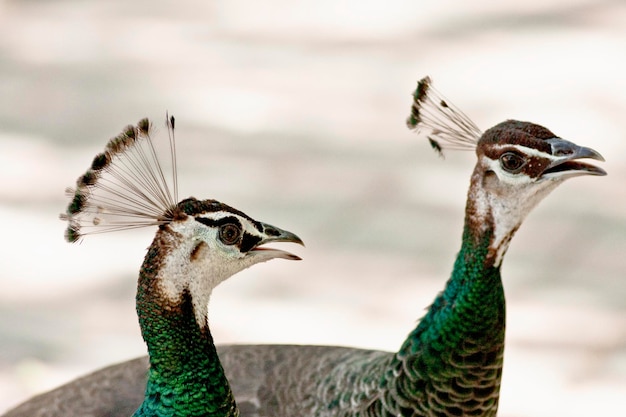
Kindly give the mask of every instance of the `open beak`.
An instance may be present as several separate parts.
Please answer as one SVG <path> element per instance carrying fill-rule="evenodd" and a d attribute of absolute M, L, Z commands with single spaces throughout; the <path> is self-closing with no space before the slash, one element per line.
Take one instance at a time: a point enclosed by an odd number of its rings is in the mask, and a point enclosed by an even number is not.
<path fill-rule="evenodd" d="M 547 179 L 553 179 L 557 178 L 561 179 L 583 175 L 590 175 L 603 176 L 607 174 L 606 171 L 596 166 L 580 161 L 580 159 L 589 158 L 604 162 L 604 158 L 596 151 L 590 148 L 579 146 L 571 142 L 558 138 L 552 138 L 545 141 L 550 144 L 552 148 L 552 154 L 555 158 L 552 163 L 548 165 L 542 174 L 542 178 Z"/>
<path fill-rule="evenodd" d="M 274 258 L 281 258 L 291 260 L 301 260 L 300 257 L 289 252 L 273 248 L 261 247 L 265 244 L 275 242 L 286 242 L 295 243 L 304 246 L 303 241 L 298 236 L 293 233 L 265 223 L 261 223 L 264 237 L 262 239 L 250 252 L 257 252 L 257 255 L 261 255 L 269 259 Z"/>

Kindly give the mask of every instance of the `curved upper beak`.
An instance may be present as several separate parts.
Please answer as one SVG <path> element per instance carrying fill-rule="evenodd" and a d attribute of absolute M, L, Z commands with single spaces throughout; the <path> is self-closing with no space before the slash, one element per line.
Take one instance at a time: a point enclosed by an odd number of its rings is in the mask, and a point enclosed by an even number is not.
<path fill-rule="evenodd" d="M 302 260 L 299 256 L 293 254 L 279 249 L 262 247 L 262 245 L 273 242 L 286 242 L 295 243 L 304 246 L 303 242 L 296 234 L 265 223 L 260 222 L 263 229 L 263 237 L 251 251 L 252 252 L 262 252 L 262 254 L 269 258 L 282 258 L 292 260 Z"/>
<path fill-rule="evenodd" d="M 591 175 L 602 176 L 607 175 L 606 171 L 596 166 L 580 161 L 580 159 L 594 159 L 600 161 L 605 161 L 600 153 L 590 148 L 580 146 L 560 138 L 552 138 L 545 141 L 550 144 L 552 149 L 553 160 L 542 173 L 542 178 L 565 178 L 583 175 Z"/>

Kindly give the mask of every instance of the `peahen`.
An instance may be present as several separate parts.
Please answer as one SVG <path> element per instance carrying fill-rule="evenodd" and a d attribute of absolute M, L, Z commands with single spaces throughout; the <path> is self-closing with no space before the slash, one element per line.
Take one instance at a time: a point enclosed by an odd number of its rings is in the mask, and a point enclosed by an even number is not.
<path fill-rule="evenodd" d="M 473 122 L 432 88 L 430 79 L 426 77 L 418 83 L 407 125 L 426 136 L 435 150 L 458 149 L 475 151 L 477 159 L 470 181 L 461 246 L 449 279 L 422 319 L 396 353 L 330 346 L 262 345 L 217 346 L 219 355 L 243 416 L 494 416 L 497 412 L 503 360 L 505 325 L 505 302 L 500 267 L 512 237 L 533 207 L 567 178 L 584 175 L 606 175 L 606 171 L 579 160 L 587 158 L 603 161 L 599 153 L 560 138 L 544 127 L 532 123 L 510 120 L 501 123 L 482 133 Z M 95 373 L 36 398 L 9 413 L 4 417 L 31 416 L 79 416 L 90 403 L 109 401 L 109 410 L 120 416 L 133 410 L 127 404 L 140 404 L 147 363 L 145 358 L 139 358 Z M 44 403 L 65 401 L 72 402 L 72 412 L 57 413 L 41 411 Z"/>
<path fill-rule="evenodd" d="M 174 145 L 174 117 L 168 119 L 173 170 L 173 180 L 169 186 L 151 139 L 151 123 L 145 118 L 135 126 L 129 126 L 119 135 L 109 141 L 104 152 L 95 157 L 89 170 L 79 178 L 75 189 L 69 191 L 72 198 L 63 219 L 67 221 L 66 240 L 76 242 L 86 234 L 154 225 L 158 230 L 147 252 L 139 274 L 136 305 L 143 338 L 148 348 L 150 364 L 143 402 L 132 405 L 135 417 L 238 416 L 239 411 L 218 357 L 208 323 L 208 302 L 213 289 L 220 283 L 238 272 L 255 264 L 277 258 L 300 260 L 297 256 L 284 251 L 265 247 L 268 242 L 303 242 L 294 234 L 255 220 L 238 210 L 214 200 L 200 200 L 188 198 L 178 202 Z M 71 404 L 64 402 L 48 403 L 48 409 L 68 415 Z M 97 414 L 97 404 L 93 405 L 81 415 Z M 132 415 L 127 411 L 120 411 L 118 415 Z"/>

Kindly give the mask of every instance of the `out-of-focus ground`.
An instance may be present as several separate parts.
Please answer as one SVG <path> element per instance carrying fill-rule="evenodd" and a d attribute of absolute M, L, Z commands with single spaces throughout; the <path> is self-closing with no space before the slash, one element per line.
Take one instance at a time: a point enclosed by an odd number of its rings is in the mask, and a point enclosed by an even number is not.
<path fill-rule="evenodd" d="M 63 191 L 82 173 L 108 138 L 145 115 L 162 124 L 166 109 L 177 116 L 181 196 L 214 197 L 260 219 L 300 234 L 308 248 L 291 248 L 305 259 L 301 262 L 274 261 L 245 271 L 218 288 L 211 302 L 211 324 L 216 342 L 335 344 L 395 350 L 448 278 L 460 240 L 466 189 L 474 158 L 470 153 L 449 153 L 443 161 L 404 126 L 416 80 L 429 73 L 440 90 L 485 129 L 509 117 L 534 121 L 577 143 L 595 148 L 606 157 L 607 177 L 574 178 L 552 194 L 528 218 L 511 245 L 502 270 L 508 303 L 507 345 L 500 415 L 514 417 L 616 415 L 626 404 L 626 2 L 583 0 L 499 2 L 319 0 L 313 1 L 24 1 L 0 1 L 0 213 L 2 220 L 2 254 L 0 260 L 0 411 L 95 368 L 145 354 L 134 310 L 135 279 L 153 229 L 91 237 L 76 246 L 63 241 L 64 224 L 56 218 L 67 204 Z"/>

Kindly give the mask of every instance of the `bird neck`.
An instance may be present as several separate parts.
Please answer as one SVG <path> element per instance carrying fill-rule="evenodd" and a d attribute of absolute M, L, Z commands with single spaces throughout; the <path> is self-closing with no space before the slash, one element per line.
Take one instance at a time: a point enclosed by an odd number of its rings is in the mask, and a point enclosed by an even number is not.
<path fill-rule="evenodd" d="M 489 351 L 503 347 L 505 319 L 505 300 L 499 267 L 494 266 L 488 259 L 492 234 L 489 230 L 479 239 L 466 225 L 464 230 L 461 248 L 457 256 L 451 276 L 444 289 L 436 298 L 426 314 L 417 327 L 409 336 L 400 351 L 401 355 L 410 352 L 418 347 L 422 356 L 430 353 L 442 355 L 442 359 L 452 359 L 456 352 L 463 352 L 467 349 Z M 439 364 L 445 368 L 445 363 Z"/>
<path fill-rule="evenodd" d="M 474 193 L 470 190 L 461 247 L 457 256 L 451 276 L 442 292 L 438 295 L 417 327 L 407 338 L 391 364 L 398 372 L 388 380 L 387 388 L 414 404 L 437 403 L 443 414 L 465 412 L 469 413 L 477 407 L 490 411 L 484 415 L 495 415 L 498 401 L 504 345 L 505 325 L 505 300 L 499 265 L 495 264 L 493 245 L 496 234 L 495 223 L 486 221 L 477 226 L 476 219 Z"/>
<path fill-rule="evenodd" d="M 482 179 L 474 172 L 467 198 L 465 222 L 463 230 L 461 248 L 456 258 L 451 276 L 444 289 L 436 298 L 425 317 L 411 335 L 419 338 L 425 347 L 434 343 L 445 333 L 446 343 L 466 343 L 470 334 L 473 339 L 486 339 L 478 342 L 488 345 L 497 344 L 503 335 L 504 324 L 505 302 L 500 272 L 500 263 L 509 241 L 517 229 L 518 224 L 511 224 L 495 220 L 490 198 L 481 186 Z"/>
<path fill-rule="evenodd" d="M 218 357 L 214 343 L 205 317 L 202 325 L 197 319 L 196 306 L 191 293 L 187 290 L 183 290 L 178 300 L 172 300 L 171 294 L 166 294 L 161 281 L 166 262 L 167 252 L 172 246 L 167 241 L 169 237 L 159 231 L 146 256 L 140 274 L 136 299 L 138 316 L 142 334 L 148 348 L 150 363 L 147 386 L 144 401 L 134 416 L 238 416 L 238 411 L 231 390 Z"/>

